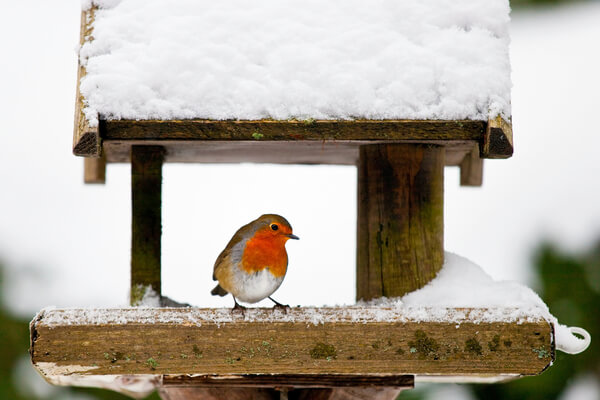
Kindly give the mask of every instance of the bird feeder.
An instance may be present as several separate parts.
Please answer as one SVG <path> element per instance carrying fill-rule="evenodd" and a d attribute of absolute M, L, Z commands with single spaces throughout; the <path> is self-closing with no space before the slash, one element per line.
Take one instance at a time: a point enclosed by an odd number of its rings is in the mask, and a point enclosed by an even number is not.
<path fill-rule="evenodd" d="M 83 11 L 73 152 L 85 160 L 85 183 L 104 183 L 107 163 L 131 163 L 132 207 L 131 304 L 136 306 L 147 287 L 161 294 L 161 188 L 163 163 L 256 163 L 356 165 L 358 172 L 356 298 L 362 300 L 400 296 L 425 286 L 443 265 L 443 197 L 444 167 L 459 166 L 462 185 L 481 186 L 484 158 L 509 158 L 513 152 L 507 31 L 509 7 L 507 1 L 407 2 L 312 1 L 186 2 L 123 0 L 117 3 L 97 1 Z M 285 314 L 250 308 L 244 316 L 232 316 L 229 310 L 193 308 L 127 308 L 112 310 L 45 310 L 31 323 L 31 355 L 34 366 L 52 383 L 112 388 L 138 397 L 157 389 L 164 399 L 229 398 L 235 394 L 267 399 L 277 395 L 301 398 L 394 398 L 400 390 L 413 387 L 414 381 L 493 382 L 541 373 L 555 360 L 553 325 L 541 318 L 482 320 L 488 309 L 448 309 L 444 320 L 427 320 L 392 309 L 363 307 L 295 308 Z"/>

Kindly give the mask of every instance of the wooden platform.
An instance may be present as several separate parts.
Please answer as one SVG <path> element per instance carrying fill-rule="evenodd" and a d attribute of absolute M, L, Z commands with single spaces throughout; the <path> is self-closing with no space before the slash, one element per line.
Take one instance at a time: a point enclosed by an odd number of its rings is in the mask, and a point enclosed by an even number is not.
<path fill-rule="evenodd" d="M 232 387 L 388 387 L 412 385 L 412 378 L 437 381 L 448 379 L 464 382 L 494 381 L 541 373 L 553 362 L 555 350 L 552 325 L 543 319 L 514 321 L 515 310 L 502 310 L 507 321 L 489 321 L 489 315 L 499 315 L 486 309 L 446 309 L 442 320 L 428 320 L 427 315 L 440 315 L 440 310 L 401 311 L 388 308 L 346 308 L 294 308 L 285 313 L 268 309 L 248 309 L 244 315 L 225 309 L 142 309 L 90 310 L 82 309 L 42 311 L 31 323 L 31 353 L 33 364 L 50 383 L 99 386 L 99 382 L 111 382 L 112 388 L 122 391 L 138 387 L 150 388 L 172 386 L 215 387 L 225 385 Z"/>

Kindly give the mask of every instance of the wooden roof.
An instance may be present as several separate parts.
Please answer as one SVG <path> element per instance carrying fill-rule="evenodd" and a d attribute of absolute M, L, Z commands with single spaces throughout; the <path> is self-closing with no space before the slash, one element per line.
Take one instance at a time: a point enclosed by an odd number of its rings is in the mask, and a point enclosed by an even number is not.
<path fill-rule="evenodd" d="M 85 100 L 79 92 L 79 84 L 76 105 L 73 151 L 75 155 L 86 157 L 104 157 L 107 162 L 128 162 L 131 144 L 162 145 L 166 150 L 165 162 L 252 162 L 356 165 L 358 157 L 358 146 L 373 143 L 386 143 L 409 142 L 442 145 L 446 147 L 446 165 L 461 165 L 477 146 L 481 158 L 506 158 L 511 156 L 513 151 L 511 122 L 498 117 L 489 121 L 456 120 L 271 120 L 114 120 L 100 118 L 98 126 L 91 127 L 83 112 Z M 82 13 L 81 44 L 93 39 L 93 9 Z M 80 64 L 78 78 L 79 83 L 86 72 Z"/>

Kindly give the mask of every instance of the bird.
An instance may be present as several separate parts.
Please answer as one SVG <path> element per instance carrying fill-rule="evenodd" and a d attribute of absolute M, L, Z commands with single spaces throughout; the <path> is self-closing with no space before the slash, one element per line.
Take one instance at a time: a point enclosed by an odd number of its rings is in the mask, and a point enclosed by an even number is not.
<path fill-rule="evenodd" d="M 245 307 L 241 306 L 238 301 L 252 304 L 268 298 L 275 303 L 275 307 L 288 308 L 275 300 L 271 296 L 280 286 L 287 272 L 288 260 L 285 244 L 290 238 L 298 241 L 299 237 L 293 234 L 291 224 L 283 217 L 276 214 L 264 214 L 255 220 L 241 227 L 233 236 L 225 248 L 216 259 L 213 272 L 213 280 L 218 281 L 217 286 L 211 291 L 212 295 L 224 296 L 229 293 L 234 297 L 234 310 L 239 309 L 243 311 Z"/>

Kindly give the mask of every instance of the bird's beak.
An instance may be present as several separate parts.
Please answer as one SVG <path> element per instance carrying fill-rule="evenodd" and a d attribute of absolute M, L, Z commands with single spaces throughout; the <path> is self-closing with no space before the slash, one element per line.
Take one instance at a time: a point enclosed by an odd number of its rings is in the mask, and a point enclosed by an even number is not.
<path fill-rule="evenodd" d="M 287 234 L 286 236 L 290 239 L 300 240 L 299 239 L 299 237 L 293 234 Z"/>

